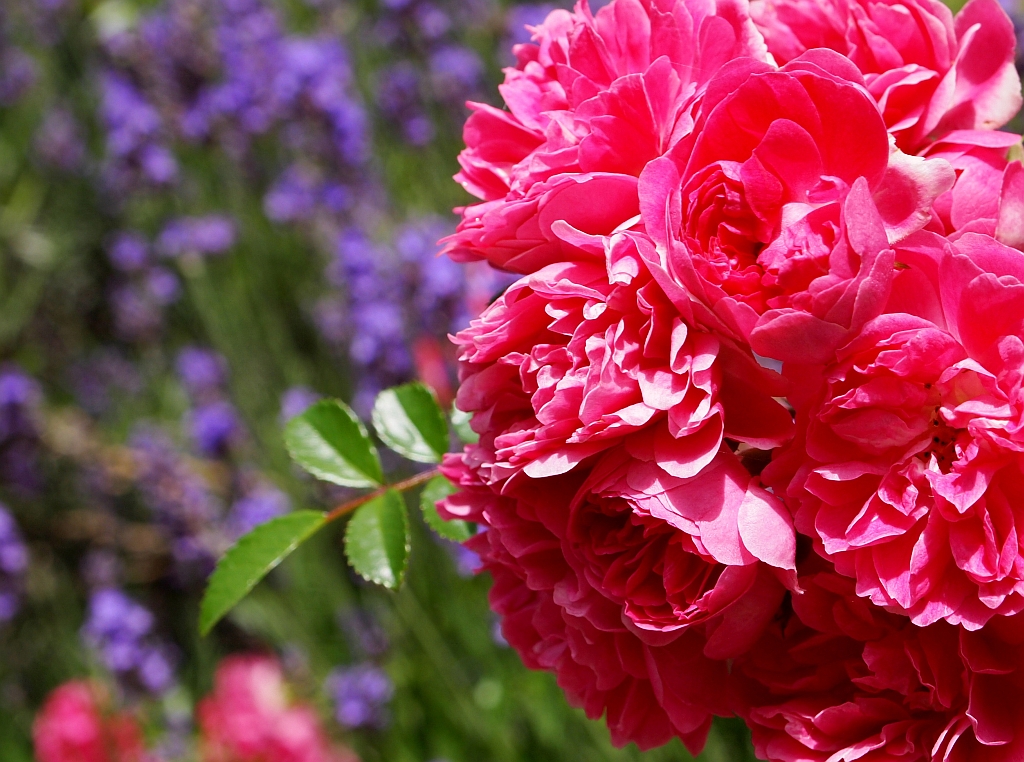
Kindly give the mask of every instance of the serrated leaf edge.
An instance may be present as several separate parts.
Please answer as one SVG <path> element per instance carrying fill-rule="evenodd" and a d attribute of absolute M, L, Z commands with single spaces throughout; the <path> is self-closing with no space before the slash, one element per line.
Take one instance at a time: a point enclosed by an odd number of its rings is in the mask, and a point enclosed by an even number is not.
<path fill-rule="evenodd" d="M 351 560 L 349 548 L 350 538 L 349 531 L 351 524 L 351 519 L 344 535 L 344 550 L 346 559 L 351 567 L 360 577 L 390 590 L 398 590 L 404 581 L 411 553 L 411 531 L 405 501 L 400 492 L 394 492 L 402 507 L 402 518 L 404 530 L 404 541 L 405 559 L 397 578 L 393 586 L 386 580 L 376 575 L 365 575 L 356 569 Z"/>
<path fill-rule="evenodd" d="M 304 542 L 323 527 L 327 522 L 327 513 L 307 511 L 319 514 L 321 521 L 311 525 L 305 532 L 295 538 L 262 572 L 247 580 L 242 593 L 233 603 L 210 619 L 207 614 L 209 597 L 209 591 L 215 586 L 217 579 L 224 574 L 224 562 L 250 536 L 266 524 L 260 525 L 238 539 L 223 555 L 209 578 L 200 604 L 199 629 L 202 636 L 208 635 L 217 624 L 236 606 L 272 571 L 276 568 Z M 284 515 L 294 516 L 298 512 Z"/>

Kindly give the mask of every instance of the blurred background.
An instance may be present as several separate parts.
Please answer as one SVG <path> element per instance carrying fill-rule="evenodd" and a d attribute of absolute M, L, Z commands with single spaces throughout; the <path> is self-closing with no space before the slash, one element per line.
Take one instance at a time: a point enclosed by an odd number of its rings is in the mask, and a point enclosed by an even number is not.
<path fill-rule="evenodd" d="M 348 496 L 303 476 L 288 463 L 281 426 L 322 395 L 344 398 L 365 417 L 378 390 L 411 379 L 423 380 L 449 405 L 456 378 L 447 334 L 461 328 L 510 281 L 483 265 L 459 266 L 437 256 L 437 240 L 455 229 L 450 209 L 470 200 L 453 181 L 467 99 L 499 104 L 497 87 L 514 45 L 554 7 L 487 0 L 1 0 L 0 5 L 0 758 L 6 762 L 279 762 L 462 762 L 690 760 L 678 743 L 647 754 L 611 747 L 605 727 L 569 707 L 550 675 L 528 672 L 503 641 L 486 601 L 488 579 L 474 576 L 475 557 L 416 522 L 409 580 L 397 594 L 357 581 L 343 563 L 339 526 L 323 532 L 286 562 L 207 639 L 197 636 L 198 601 L 216 558 L 238 537 L 257 524 L 297 508 L 329 508 Z M 753 759 L 740 723 L 717 724 L 702 760 L 731 762 Z M 92 756 L 72 756 L 73 738 L 103 729 Z M 258 725 L 278 739 L 241 738 Z"/>

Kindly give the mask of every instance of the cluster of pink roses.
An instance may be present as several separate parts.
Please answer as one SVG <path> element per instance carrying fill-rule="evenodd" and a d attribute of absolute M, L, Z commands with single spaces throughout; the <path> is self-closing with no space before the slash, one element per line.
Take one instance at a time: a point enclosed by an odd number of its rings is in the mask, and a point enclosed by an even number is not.
<path fill-rule="evenodd" d="M 996 0 L 972 0 L 955 16 L 936 0 L 616 0 L 593 15 L 584 1 L 573 12 L 554 11 L 517 54 L 501 88 L 507 110 L 472 103 L 458 180 L 483 202 L 465 208 L 446 251 L 460 261 L 481 259 L 524 276 L 455 339 L 461 353 L 459 408 L 469 413 L 480 441 L 447 458 L 443 471 L 461 490 L 439 505 L 445 515 L 479 522 L 484 530 L 469 542 L 493 577 L 492 604 L 503 617 L 504 634 L 529 666 L 554 671 L 567 694 L 593 717 L 605 714 L 615 742 L 651 747 L 676 736 L 697 752 L 715 715 L 739 715 L 750 725 L 758 754 L 769 760 L 829 762 L 912 760 L 1018 762 L 1024 758 L 1024 184 L 1021 137 L 999 130 L 1021 107 L 1013 25 Z"/>
<path fill-rule="evenodd" d="M 225 658 L 218 666 L 213 693 L 199 703 L 197 717 L 200 732 L 199 757 L 203 762 L 359 762 L 359 758 L 347 748 L 330 742 L 313 707 L 291 699 L 280 664 L 269 656 L 244 655 Z M 51 694 L 36 718 L 33 735 L 38 762 L 162 762 L 162 755 L 147 750 L 141 726 L 137 718 L 128 713 L 111 711 L 109 697 L 98 684 L 82 681 L 64 683 Z"/>

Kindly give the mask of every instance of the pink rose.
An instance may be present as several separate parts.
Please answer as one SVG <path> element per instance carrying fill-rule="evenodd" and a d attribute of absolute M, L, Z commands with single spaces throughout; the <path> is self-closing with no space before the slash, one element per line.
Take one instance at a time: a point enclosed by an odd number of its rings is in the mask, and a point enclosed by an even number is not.
<path fill-rule="evenodd" d="M 1024 254 L 979 234 L 967 233 L 942 260 L 938 271 L 941 312 L 938 324 L 909 314 L 885 314 L 866 325 L 860 336 L 839 351 L 836 363 L 824 369 L 822 386 L 811 400 L 798 404 L 798 427 L 805 428 L 805 443 L 794 443 L 794 459 L 783 456 L 764 473 L 767 480 L 797 504 L 797 527 L 819 540 L 819 549 L 835 562 L 837 570 L 857 579 L 857 592 L 879 606 L 905 613 L 921 626 L 943 619 L 971 630 L 984 626 L 992 617 L 1024 611 L 1024 557 L 1020 550 L 1014 508 L 1024 494 L 1024 413 L 1021 388 L 1024 348 Z M 801 370 L 802 377 L 812 380 L 815 373 Z"/>
<path fill-rule="evenodd" d="M 99 686 L 83 681 L 73 681 L 61 685 L 50 694 L 36 718 L 33 727 L 35 754 L 38 762 L 146 762 L 149 758 L 146 753 L 141 729 L 135 719 L 127 714 L 107 714 L 104 693 Z"/>
<path fill-rule="evenodd" d="M 891 149 L 878 109 L 864 91 L 862 77 L 849 61 L 828 50 L 813 50 L 778 71 L 765 64 L 739 60 L 723 68 L 708 87 L 690 146 L 681 142 L 672 155 L 650 163 L 640 179 L 641 221 L 659 246 L 655 269 L 690 293 L 698 323 L 750 342 L 757 354 L 783 361 L 827 361 L 834 349 L 884 308 L 893 275 L 893 243 L 908 237 L 931 221 L 931 202 L 951 186 L 955 176 L 946 161 L 918 159 Z"/>
<path fill-rule="evenodd" d="M 771 396 L 782 394 L 778 376 L 758 366 L 752 357 L 729 342 L 694 329 L 652 280 L 637 258 L 620 262 L 623 269 L 611 283 L 605 265 L 579 262 L 551 265 L 515 284 L 454 340 L 460 348 L 460 384 L 457 407 L 474 415 L 471 424 L 481 439 L 470 455 L 484 480 L 493 485 L 520 473 L 533 478 L 565 473 L 587 457 L 620 443 L 625 436 L 662 420 L 668 423 L 649 436 L 663 468 L 679 478 L 693 476 L 713 460 L 724 437 L 762 450 L 786 440 L 792 428 L 790 414 Z"/>
<path fill-rule="evenodd" d="M 293 703 L 289 698 L 280 665 L 272 658 L 260 656 L 235 656 L 226 658 L 218 665 L 213 693 L 201 701 L 197 709 L 202 762 L 358 762 L 358 758 L 347 749 L 332 747 L 323 730 L 313 707 Z"/>
<path fill-rule="evenodd" d="M 467 147 L 460 157 L 461 171 L 455 179 L 484 202 L 459 210 L 463 218 L 456 233 L 446 240 L 448 253 L 457 260 L 485 259 L 502 268 L 527 274 L 549 263 L 588 258 L 564 239 L 565 227 L 593 235 L 608 234 L 637 215 L 636 179 L 647 163 L 667 152 L 692 129 L 695 98 L 718 68 L 740 55 L 765 60 L 768 54 L 748 15 L 746 0 L 615 0 L 594 15 L 582 1 L 573 12 L 555 11 L 534 32 L 535 44 L 517 46 L 518 66 L 507 70 L 502 92 L 508 112 L 475 103 L 464 132 Z"/>
<path fill-rule="evenodd" d="M 794 570 L 796 541 L 789 515 L 781 502 L 761 488 L 732 452 L 724 448 L 710 465 L 693 478 L 677 478 L 663 470 L 648 437 L 640 434 L 599 459 L 572 503 L 563 547 L 565 556 L 590 587 L 622 607 L 625 622 L 646 642 L 660 644 L 694 626 L 707 624 L 706 656 L 727 659 L 745 652 L 777 610 L 785 591 L 783 570 Z"/>
<path fill-rule="evenodd" d="M 735 667 L 748 681 L 745 714 L 759 757 L 776 762 L 850 762 L 857 760 L 984 762 L 1015 762 L 1024 750 L 1021 704 L 1024 694 L 1023 623 L 1018 616 L 995 627 L 972 633 L 941 622 L 921 629 L 855 598 L 849 581 L 819 567 L 799 579 L 804 593 L 793 597 L 793 616 L 775 621 L 758 644 Z"/>
<path fill-rule="evenodd" d="M 663 646 L 648 645 L 623 623 L 621 607 L 590 587 L 584 577 L 573 570 L 563 552 L 569 518 L 569 506 L 583 478 L 577 472 L 545 479 L 522 479 L 508 485 L 501 494 L 478 482 L 461 458 L 449 457 L 444 469 L 447 476 L 462 487 L 462 491 L 438 505 L 444 515 L 470 516 L 487 526 L 467 544 L 478 553 L 494 581 L 490 594 L 491 607 L 502 617 L 502 633 L 528 667 L 553 671 L 571 703 L 583 708 L 592 719 L 605 715 L 615 745 L 635 742 L 642 750 L 660 745 L 677 735 L 696 754 L 704 744 L 713 714 L 730 712 L 729 679 L 725 663 L 703 656 L 703 633 L 699 627 L 682 633 Z"/>
<path fill-rule="evenodd" d="M 878 103 L 888 128 L 896 137 L 899 148 L 916 153 L 934 139 L 954 130 L 995 129 L 1007 123 L 1021 107 L 1020 81 L 1014 63 L 1015 35 L 1012 23 L 996 0 L 972 0 L 954 17 L 940 0 L 753 0 L 750 10 L 773 55 L 782 64 L 813 48 L 827 47 L 849 57 L 865 76 L 867 87 Z"/>
<path fill-rule="evenodd" d="M 936 200 L 934 210 L 941 223 L 940 232 L 954 240 L 965 232 L 984 233 L 1017 248 L 1024 248 L 1024 166 L 1019 159 L 1008 156 L 1022 152 L 1020 135 L 997 131 L 953 131 L 927 148 L 926 156 L 947 160 L 956 172 L 956 180 L 952 188 Z"/>

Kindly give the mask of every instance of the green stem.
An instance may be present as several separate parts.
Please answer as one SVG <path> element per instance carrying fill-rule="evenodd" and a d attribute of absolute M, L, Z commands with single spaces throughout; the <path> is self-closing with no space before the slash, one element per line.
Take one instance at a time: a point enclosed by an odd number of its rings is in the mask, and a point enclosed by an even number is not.
<path fill-rule="evenodd" d="M 420 485 L 440 474 L 439 469 L 435 468 L 401 481 L 392 485 L 385 485 L 371 492 L 335 507 L 327 515 L 326 519 L 328 523 L 352 513 L 361 506 L 367 503 L 391 490 L 403 492 Z"/>

